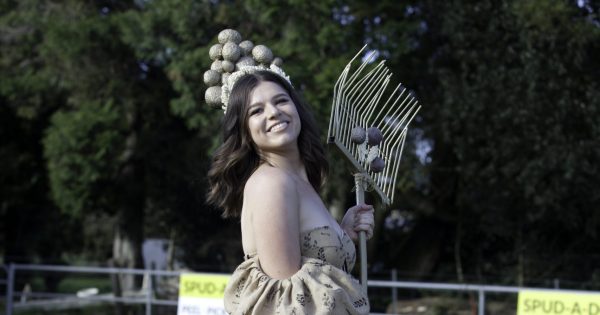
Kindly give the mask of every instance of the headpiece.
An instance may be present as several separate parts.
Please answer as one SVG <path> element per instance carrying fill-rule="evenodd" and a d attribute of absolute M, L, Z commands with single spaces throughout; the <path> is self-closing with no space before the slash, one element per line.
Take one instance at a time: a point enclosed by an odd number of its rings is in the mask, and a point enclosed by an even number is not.
<path fill-rule="evenodd" d="M 206 71 L 203 76 L 205 84 L 208 86 L 205 93 L 205 100 L 210 106 L 220 107 L 226 112 L 231 91 L 236 82 L 244 75 L 264 70 L 272 72 L 278 75 L 291 84 L 290 79 L 280 67 L 283 62 L 281 58 L 277 57 L 274 58 L 272 51 L 265 45 L 255 45 L 249 40 L 242 41 L 240 33 L 232 29 L 225 29 L 218 34 L 218 44 L 213 45 L 209 51 L 209 55 L 212 61 L 211 69 Z"/>

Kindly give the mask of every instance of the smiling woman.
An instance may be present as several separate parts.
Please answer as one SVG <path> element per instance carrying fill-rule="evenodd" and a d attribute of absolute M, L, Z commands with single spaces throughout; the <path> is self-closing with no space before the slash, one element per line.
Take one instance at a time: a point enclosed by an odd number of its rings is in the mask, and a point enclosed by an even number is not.
<path fill-rule="evenodd" d="M 235 271 L 225 291 L 225 308 L 231 314 L 366 314 L 369 310 L 368 299 L 356 280 L 349 274 L 355 262 L 355 244 L 358 231 L 365 231 L 372 236 L 373 208 L 365 204 L 350 208 L 340 224 L 330 215 L 317 192 L 327 171 L 327 163 L 313 117 L 289 83 L 278 75 L 268 71 L 256 71 L 240 78 L 232 88 L 223 125 L 223 144 L 216 150 L 209 176 L 210 191 L 207 198 L 210 202 L 224 209 L 223 217 L 240 217 L 245 260 Z"/>
<path fill-rule="evenodd" d="M 210 189 L 208 195 L 209 202 L 223 209 L 223 216 L 240 218 L 245 259 L 234 272 L 225 292 L 225 310 L 231 314 L 367 314 L 369 310 L 368 297 L 350 273 L 356 259 L 355 242 L 359 231 L 365 231 L 370 238 L 373 231 L 373 207 L 368 205 L 360 205 L 350 208 L 339 225 L 330 214 L 317 192 L 322 185 L 328 166 L 315 122 L 306 105 L 293 88 L 284 72 L 275 65 L 265 66 L 271 58 L 263 45 L 258 51 L 259 66 L 246 66 L 238 63 L 233 73 L 223 73 L 222 87 L 216 86 L 219 66 L 226 62 L 233 44 L 242 40 L 237 32 L 223 31 L 223 48 L 214 45 L 215 70 L 207 71 L 207 102 L 220 101 L 225 112 L 222 129 L 223 143 L 215 152 L 208 176 Z M 240 47 L 251 47 L 249 43 L 241 42 Z M 224 61 L 220 60 L 219 53 L 227 55 Z"/>

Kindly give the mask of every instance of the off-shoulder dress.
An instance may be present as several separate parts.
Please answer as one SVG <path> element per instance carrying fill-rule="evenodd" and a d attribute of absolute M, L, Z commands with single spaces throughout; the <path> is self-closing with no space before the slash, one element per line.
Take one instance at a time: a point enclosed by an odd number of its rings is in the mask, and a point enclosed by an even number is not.
<path fill-rule="evenodd" d="M 280 280 L 271 278 L 262 271 L 257 254 L 246 255 L 245 261 L 236 268 L 226 288 L 224 300 L 226 311 L 230 314 L 279 314 L 283 315 L 292 314 L 369 314 L 369 302 L 360 285 L 350 274 L 356 259 L 356 251 L 353 242 L 345 232 L 341 236 L 332 228 L 328 226 L 323 226 L 301 233 L 301 246 L 302 264 L 300 270 L 287 279 Z"/>

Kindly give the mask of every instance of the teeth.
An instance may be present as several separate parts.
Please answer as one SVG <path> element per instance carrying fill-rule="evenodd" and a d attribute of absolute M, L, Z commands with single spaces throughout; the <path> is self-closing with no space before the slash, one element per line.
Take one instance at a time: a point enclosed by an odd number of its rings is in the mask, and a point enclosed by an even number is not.
<path fill-rule="evenodd" d="M 285 122 L 280 122 L 282 123 L 279 123 L 272 127 L 270 131 L 273 132 L 274 132 L 284 129 L 287 125 L 289 123 Z"/>

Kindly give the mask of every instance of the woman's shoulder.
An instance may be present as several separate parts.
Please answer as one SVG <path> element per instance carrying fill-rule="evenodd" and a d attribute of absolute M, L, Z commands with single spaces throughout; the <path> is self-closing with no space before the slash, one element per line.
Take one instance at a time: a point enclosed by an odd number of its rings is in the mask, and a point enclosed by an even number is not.
<path fill-rule="evenodd" d="M 292 212 L 298 211 L 299 203 L 299 196 L 296 182 L 289 174 L 282 170 L 271 166 L 266 165 L 258 168 L 249 178 L 244 188 L 243 205 L 243 209 L 256 215 L 263 214 L 267 216 L 278 215 L 283 215 L 291 211 Z"/>
<path fill-rule="evenodd" d="M 265 191 L 271 194 L 274 192 L 281 191 L 283 192 L 288 191 L 288 192 L 296 190 L 296 182 L 290 174 L 276 167 L 265 164 L 263 164 L 256 169 L 246 182 L 244 192 L 260 192 Z"/>

